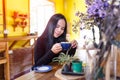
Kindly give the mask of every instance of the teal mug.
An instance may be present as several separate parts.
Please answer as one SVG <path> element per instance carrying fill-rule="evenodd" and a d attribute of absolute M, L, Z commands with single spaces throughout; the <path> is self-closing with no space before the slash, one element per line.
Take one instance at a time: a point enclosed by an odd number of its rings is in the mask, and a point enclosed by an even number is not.
<path fill-rule="evenodd" d="M 72 61 L 72 71 L 76 73 L 82 72 L 82 61 Z"/>

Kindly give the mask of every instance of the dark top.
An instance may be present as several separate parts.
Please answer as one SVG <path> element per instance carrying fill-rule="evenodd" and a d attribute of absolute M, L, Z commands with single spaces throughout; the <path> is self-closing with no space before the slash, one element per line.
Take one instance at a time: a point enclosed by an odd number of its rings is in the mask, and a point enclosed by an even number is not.
<path fill-rule="evenodd" d="M 34 62 L 35 62 L 34 66 L 46 65 L 50 63 L 51 61 L 52 63 L 52 59 L 55 57 L 59 56 L 59 54 L 54 54 L 51 50 L 52 47 L 48 48 L 48 44 L 49 46 L 48 42 L 49 43 L 47 39 L 48 38 L 39 37 L 37 40 L 34 50 Z M 76 48 L 72 49 L 74 48 L 71 48 L 68 54 L 72 56 L 75 54 Z M 53 44 L 60 42 L 62 42 L 54 38 L 54 40 Z M 61 51 L 65 53 L 67 52 L 65 51 Z"/>

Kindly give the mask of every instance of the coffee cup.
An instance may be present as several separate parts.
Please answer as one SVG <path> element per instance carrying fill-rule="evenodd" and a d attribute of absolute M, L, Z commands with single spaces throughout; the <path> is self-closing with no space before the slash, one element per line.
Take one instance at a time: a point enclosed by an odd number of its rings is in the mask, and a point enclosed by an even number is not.
<path fill-rule="evenodd" d="M 61 45 L 63 50 L 67 50 L 71 47 L 71 43 L 69 42 L 61 42 Z"/>

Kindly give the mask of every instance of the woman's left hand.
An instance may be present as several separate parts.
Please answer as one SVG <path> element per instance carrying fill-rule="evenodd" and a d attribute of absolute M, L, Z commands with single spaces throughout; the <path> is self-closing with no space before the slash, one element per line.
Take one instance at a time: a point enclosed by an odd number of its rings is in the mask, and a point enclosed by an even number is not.
<path fill-rule="evenodd" d="M 78 45 L 77 41 L 76 40 L 72 40 L 74 41 L 71 41 L 71 46 L 72 48 L 76 48 Z"/>

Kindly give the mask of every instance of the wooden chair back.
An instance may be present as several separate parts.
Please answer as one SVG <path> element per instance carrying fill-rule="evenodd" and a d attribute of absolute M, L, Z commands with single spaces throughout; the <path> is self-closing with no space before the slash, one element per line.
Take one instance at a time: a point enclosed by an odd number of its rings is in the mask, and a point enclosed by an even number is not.
<path fill-rule="evenodd" d="M 4 76 L 5 80 L 10 80 L 10 75 L 9 64 L 9 60 L 8 47 L 8 42 L 0 42 L 0 53 L 3 53 L 3 56 L 0 56 L 0 64 L 4 64 Z"/>

